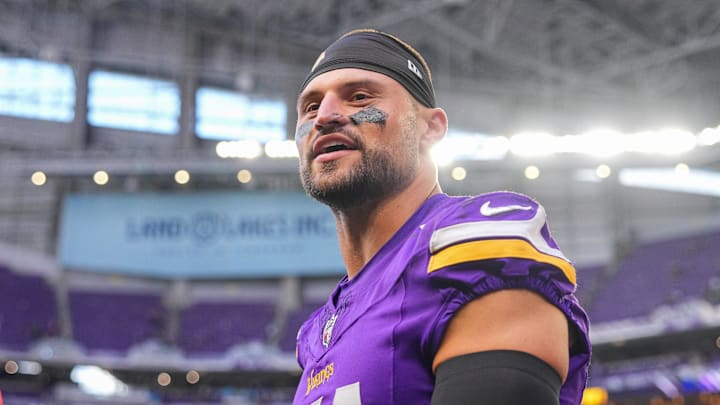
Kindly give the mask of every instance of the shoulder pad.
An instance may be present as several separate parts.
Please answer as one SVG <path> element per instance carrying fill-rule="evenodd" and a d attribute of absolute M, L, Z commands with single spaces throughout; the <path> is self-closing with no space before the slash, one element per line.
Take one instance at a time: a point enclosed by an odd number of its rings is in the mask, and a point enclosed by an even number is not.
<path fill-rule="evenodd" d="M 575 285 L 575 270 L 570 262 L 559 249 L 550 234 L 546 221 L 546 212 L 538 202 L 524 195 L 510 192 L 494 192 L 459 201 L 455 209 L 439 220 L 434 228 L 429 244 L 430 260 L 428 266 L 428 273 L 459 264 L 476 261 L 511 258 L 518 259 L 527 259 L 552 265 L 560 269 L 568 280 Z"/>

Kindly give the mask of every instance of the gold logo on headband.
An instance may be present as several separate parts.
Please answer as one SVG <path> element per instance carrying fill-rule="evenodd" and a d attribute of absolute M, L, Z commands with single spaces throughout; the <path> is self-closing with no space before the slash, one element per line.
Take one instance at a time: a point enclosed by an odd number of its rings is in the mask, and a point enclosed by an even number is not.
<path fill-rule="evenodd" d="M 315 70 L 320 63 L 325 57 L 325 51 L 323 51 L 318 57 L 313 65 L 311 69 L 311 72 Z"/>

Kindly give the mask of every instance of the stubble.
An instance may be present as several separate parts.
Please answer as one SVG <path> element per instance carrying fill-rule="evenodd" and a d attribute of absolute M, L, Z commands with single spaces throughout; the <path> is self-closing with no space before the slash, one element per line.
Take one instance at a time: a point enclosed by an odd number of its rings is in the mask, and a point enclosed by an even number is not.
<path fill-rule="evenodd" d="M 316 174 L 312 171 L 312 162 L 306 162 L 301 171 L 301 180 L 306 193 L 315 199 L 327 205 L 334 210 L 345 210 L 377 202 L 396 194 L 408 186 L 417 173 L 418 163 L 418 146 L 415 138 L 416 122 L 416 113 L 412 111 L 405 115 L 401 120 L 399 141 L 375 147 L 366 147 L 359 136 L 351 130 L 342 131 L 347 135 L 353 138 L 358 147 L 357 151 L 361 154 L 360 161 L 342 172 L 337 161 L 324 162 Z M 315 177 L 325 177 L 327 181 L 320 183 L 315 181 Z"/>

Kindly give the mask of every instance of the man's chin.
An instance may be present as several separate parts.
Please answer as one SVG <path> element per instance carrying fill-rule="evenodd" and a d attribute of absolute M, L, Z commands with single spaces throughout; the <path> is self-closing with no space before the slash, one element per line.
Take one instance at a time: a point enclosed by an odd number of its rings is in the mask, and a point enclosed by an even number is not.
<path fill-rule="evenodd" d="M 362 206 L 367 202 L 361 196 L 354 193 L 318 193 L 310 194 L 314 199 L 323 204 L 326 205 L 335 211 L 343 211 L 348 210 Z"/>
<path fill-rule="evenodd" d="M 333 190 L 346 188 L 353 180 L 353 173 L 349 170 L 345 170 L 337 166 L 329 167 L 328 166 L 312 171 L 310 174 L 309 182 L 313 188 L 320 190 L 323 192 L 332 192 Z"/>
<path fill-rule="evenodd" d="M 334 209 L 341 209 L 352 208 L 360 205 L 364 202 L 362 200 L 366 193 L 362 192 L 348 183 L 347 179 L 333 178 L 335 179 L 325 178 L 310 182 L 304 182 L 303 186 L 307 194 L 318 201 Z"/>

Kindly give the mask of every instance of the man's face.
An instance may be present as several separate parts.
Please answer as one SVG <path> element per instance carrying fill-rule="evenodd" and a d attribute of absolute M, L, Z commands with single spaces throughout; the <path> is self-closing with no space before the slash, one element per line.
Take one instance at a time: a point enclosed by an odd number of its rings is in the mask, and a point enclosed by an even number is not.
<path fill-rule="evenodd" d="M 360 69 L 338 69 L 319 75 L 310 82 L 298 99 L 298 118 L 296 130 L 296 142 L 299 150 L 301 179 L 305 192 L 334 209 L 346 209 L 381 200 L 398 192 L 407 186 L 413 178 L 418 168 L 418 140 L 416 134 L 417 107 L 405 89 L 398 83 L 385 75 Z"/>

